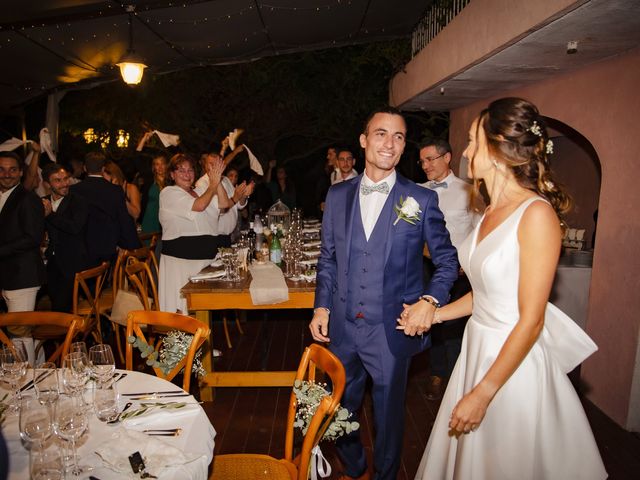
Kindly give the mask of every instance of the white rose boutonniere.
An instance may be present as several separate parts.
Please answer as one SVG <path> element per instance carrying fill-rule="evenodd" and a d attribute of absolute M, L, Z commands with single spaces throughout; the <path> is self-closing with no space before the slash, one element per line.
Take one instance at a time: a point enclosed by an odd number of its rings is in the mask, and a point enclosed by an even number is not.
<path fill-rule="evenodd" d="M 394 209 L 397 213 L 397 217 L 393 225 L 396 225 L 401 219 L 413 225 L 420 221 L 419 214 L 422 212 L 418 203 L 413 197 L 409 196 L 405 201 L 401 195 L 399 204 L 394 207 Z"/>

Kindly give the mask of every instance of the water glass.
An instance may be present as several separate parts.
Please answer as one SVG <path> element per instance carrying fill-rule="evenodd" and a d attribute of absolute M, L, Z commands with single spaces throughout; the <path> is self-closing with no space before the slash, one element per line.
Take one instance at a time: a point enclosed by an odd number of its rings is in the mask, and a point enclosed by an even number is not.
<path fill-rule="evenodd" d="M 50 362 L 45 362 L 33 370 L 34 386 L 37 398 L 42 405 L 46 405 L 50 407 L 57 401 L 60 392 L 59 385 L 57 368 L 55 364 Z"/>
<path fill-rule="evenodd" d="M 92 366 L 92 370 L 99 383 L 103 383 L 107 382 L 112 378 L 115 371 L 115 359 L 110 345 L 106 344 L 98 344 L 93 346 L 89 350 L 89 360 Z"/>
<path fill-rule="evenodd" d="M 32 448 L 30 454 L 30 476 L 31 480 L 64 480 L 64 467 L 63 460 L 58 447 L 54 442 L 49 445 L 44 445 L 38 448 Z"/>
<path fill-rule="evenodd" d="M 24 344 L 21 343 L 10 346 L 4 346 L 0 354 L 0 367 L 2 370 L 2 375 L 5 382 L 9 383 L 14 393 L 12 400 L 6 410 L 7 414 L 14 414 L 18 413 L 20 407 L 21 393 L 19 386 L 23 377 L 25 376 L 28 365 L 27 355 Z"/>
<path fill-rule="evenodd" d="M 76 443 L 86 430 L 88 425 L 88 417 L 80 398 L 66 395 L 61 395 L 56 404 L 54 410 L 53 428 L 58 437 L 69 442 L 72 450 L 72 460 L 69 471 L 73 476 L 78 476 L 85 470 L 78 463 Z"/>
<path fill-rule="evenodd" d="M 118 400 L 118 393 L 114 382 L 106 382 L 95 387 L 94 394 L 94 409 L 97 417 L 100 421 L 105 422 L 113 421 L 117 418 L 119 413 Z"/>
<path fill-rule="evenodd" d="M 22 397 L 20 405 L 19 426 L 20 437 L 29 445 L 33 444 L 42 447 L 47 439 L 51 436 L 52 430 L 52 420 L 49 407 L 40 403 L 36 396 L 27 395 Z"/>

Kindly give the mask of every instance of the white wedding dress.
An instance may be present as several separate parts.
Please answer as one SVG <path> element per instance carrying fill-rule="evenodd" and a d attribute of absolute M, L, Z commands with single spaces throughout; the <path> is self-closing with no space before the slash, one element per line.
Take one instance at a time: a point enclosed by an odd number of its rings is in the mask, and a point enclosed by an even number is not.
<path fill-rule="evenodd" d="M 518 303 L 519 260 L 518 225 L 526 208 L 540 197 L 525 200 L 509 217 L 478 244 L 477 239 L 480 223 L 460 247 L 459 254 L 461 266 L 469 277 L 473 290 L 473 310 L 464 334 L 461 352 L 450 379 L 416 476 L 423 480 L 483 480 L 602 479 L 607 477 L 600 455 L 580 401 L 566 374 L 596 350 L 596 345 L 573 321 L 551 303 L 547 305 L 544 329 L 526 357 L 490 403 L 483 421 L 475 432 L 457 437 L 450 436 L 448 425 L 451 413 L 457 402 L 481 380 L 495 360 L 500 350 L 519 318 Z"/>

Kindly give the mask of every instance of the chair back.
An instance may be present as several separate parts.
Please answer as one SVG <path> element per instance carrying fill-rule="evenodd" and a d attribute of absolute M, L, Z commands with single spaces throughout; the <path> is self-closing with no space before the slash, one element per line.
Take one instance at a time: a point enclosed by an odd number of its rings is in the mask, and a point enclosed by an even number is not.
<path fill-rule="evenodd" d="M 113 278 L 112 282 L 114 299 L 117 294 L 118 290 L 122 288 L 126 288 L 126 284 L 127 276 L 125 270 L 127 266 L 132 258 L 145 263 L 149 266 L 150 270 L 154 272 L 157 279 L 158 267 L 154 252 L 148 247 L 144 246 L 139 248 L 130 250 L 126 249 L 120 251 L 113 270 Z"/>
<path fill-rule="evenodd" d="M 304 437 L 299 455 L 294 459 L 293 454 L 294 432 L 294 424 L 297 405 L 295 393 L 291 394 L 288 413 L 285 442 L 285 460 L 295 463 L 298 469 L 298 479 L 307 479 L 312 451 L 314 447 L 318 445 L 336 412 L 345 389 L 346 377 L 344 367 L 338 358 L 326 348 L 318 344 L 310 344 L 304 352 L 296 374 L 296 380 L 304 380 L 315 382 L 317 369 L 322 371 L 331 379 L 332 391 L 323 398 L 310 422 L 308 429 Z"/>
<path fill-rule="evenodd" d="M 59 358 L 63 358 L 68 352 L 73 341 L 75 334 L 83 329 L 84 323 L 82 318 L 76 315 L 58 312 L 32 311 L 27 312 L 13 312 L 0 314 L 0 341 L 4 344 L 8 346 L 12 345 L 11 341 L 2 329 L 8 326 L 29 326 L 33 327 L 32 334 L 34 338 L 42 340 L 64 338 L 62 345 L 58 347 L 54 353 L 48 360 L 54 362 Z"/>
<path fill-rule="evenodd" d="M 138 235 L 142 244 L 148 248 L 150 252 L 150 257 L 152 265 L 150 264 L 150 268 L 153 266 L 156 277 L 159 270 L 157 258 L 155 254 L 156 248 L 159 240 L 161 236 L 161 232 L 145 232 Z"/>
<path fill-rule="evenodd" d="M 130 284 L 134 286 L 139 298 L 145 310 L 159 310 L 159 304 L 156 284 L 149 265 L 140 261 L 133 257 L 129 257 L 127 266 L 125 267 L 125 271 Z M 150 306 L 150 298 L 153 304 Z"/>
<path fill-rule="evenodd" d="M 101 265 L 79 272 L 75 273 L 73 292 L 73 314 L 78 315 L 83 315 L 85 319 L 83 330 L 86 337 L 89 333 L 93 333 L 99 343 L 102 343 L 102 338 L 100 326 L 100 300 L 105 280 L 109 266 L 109 262 L 104 261 Z M 87 311 L 80 312 L 80 290 L 85 295 L 88 305 Z"/>
<path fill-rule="evenodd" d="M 160 368 L 153 368 L 157 376 L 170 381 L 184 368 L 183 383 L 183 390 L 189 391 L 192 367 L 195 355 L 198 350 L 209 337 L 210 329 L 207 325 L 192 317 L 170 312 L 152 311 L 131 311 L 127 318 L 127 338 L 134 336 L 151 345 L 141 327 L 145 325 L 149 327 L 161 327 L 162 331 L 177 330 L 193 335 L 191 344 L 187 353 L 177 365 L 169 372 L 165 374 Z M 126 370 L 133 370 L 133 345 L 127 341 L 126 348 Z M 157 338 L 154 343 L 157 351 L 160 347 L 162 342 Z M 155 334 L 159 330 L 151 328 Z"/>

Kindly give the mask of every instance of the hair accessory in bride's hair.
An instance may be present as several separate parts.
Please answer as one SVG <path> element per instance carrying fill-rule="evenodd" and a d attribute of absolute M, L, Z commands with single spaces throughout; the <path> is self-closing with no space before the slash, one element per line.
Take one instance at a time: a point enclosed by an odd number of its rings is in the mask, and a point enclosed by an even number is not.
<path fill-rule="evenodd" d="M 527 127 L 526 131 L 529 131 L 535 135 L 542 138 L 543 137 L 541 129 L 537 122 L 537 121 L 534 120 L 532 125 L 528 128 Z M 553 152 L 553 144 L 552 140 L 548 139 L 545 145 L 545 151 L 547 155 L 552 154 Z"/>

